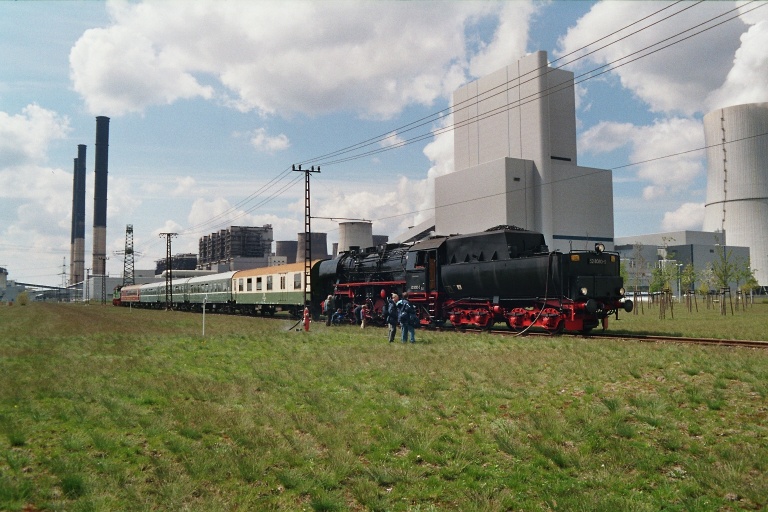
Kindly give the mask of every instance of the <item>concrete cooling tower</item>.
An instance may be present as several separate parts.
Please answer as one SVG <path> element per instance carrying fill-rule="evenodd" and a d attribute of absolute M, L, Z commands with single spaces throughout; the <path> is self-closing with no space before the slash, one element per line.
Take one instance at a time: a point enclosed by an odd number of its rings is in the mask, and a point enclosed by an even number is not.
<path fill-rule="evenodd" d="M 329 257 L 327 250 L 327 233 L 312 232 L 311 235 L 311 256 L 313 260 L 327 258 Z M 298 239 L 296 257 L 296 262 L 303 262 L 305 258 L 306 242 L 305 233 L 298 233 Z"/>
<path fill-rule="evenodd" d="M 705 139 L 707 147 L 707 189 L 704 224 L 704 231 L 725 231 L 727 246 L 745 246 L 750 248 L 750 263 L 761 286 L 768 286 L 768 134 L 768 102 L 732 106 L 710 112 L 704 118 Z"/>
<path fill-rule="evenodd" d="M 343 222 L 339 223 L 339 228 L 340 232 L 338 250 L 339 252 L 348 251 L 354 248 L 358 249 L 365 249 L 373 246 L 372 226 L 372 222 L 358 222 Z"/>

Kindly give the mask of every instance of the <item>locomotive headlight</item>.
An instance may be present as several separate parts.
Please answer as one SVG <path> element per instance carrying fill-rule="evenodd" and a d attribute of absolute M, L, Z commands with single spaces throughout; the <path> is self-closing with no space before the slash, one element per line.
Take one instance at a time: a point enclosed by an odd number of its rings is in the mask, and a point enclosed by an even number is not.
<path fill-rule="evenodd" d="M 602 243 L 596 243 L 595 246 L 595 252 L 597 252 L 599 254 L 605 251 L 605 245 Z"/>
<path fill-rule="evenodd" d="M 621 287 L 619 290 L 619 295 L 621 296 L 625 296 L 626 291 L 625 288 Z"/>
<path fill-rule="evenodd" d="M 582 287 L 580 290 L 581 294 L 586 296 L 588 294 L 588 290 L 587 287 Z"/>

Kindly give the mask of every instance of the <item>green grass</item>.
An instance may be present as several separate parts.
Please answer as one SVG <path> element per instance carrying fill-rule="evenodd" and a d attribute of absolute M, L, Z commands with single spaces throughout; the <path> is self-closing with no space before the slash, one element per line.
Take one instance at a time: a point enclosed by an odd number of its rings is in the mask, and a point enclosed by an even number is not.
<path fill-rule="evenodd" d="M 289 329 L 294 322 L 206 315 L 206 337 L 202 339 L 200 314 L 132 310 L 102 306 L 34 304 L 0 308 L 0 510 L 318 510 L 445 510 L 478 511 L 511 510 L 753 510 L 768 507 L 768 351 L 566 338 L 517 338 L 417 331 L 417 344 L 386 343 L 386 330 L 313 325 L 309 333 Z M 733 337 L 734 323 L 745 333 L 764 329 L 768 305 L 756 305 L 738 315 L 713 318 L 709 328 L 720 326 L 720 337 Z M 610 327 L 650 329 L 652 311 L 641 315 L 624 315 Z M 653 321 L 670 330 L 679 330 L 686 320 L 682 314 Z"/>

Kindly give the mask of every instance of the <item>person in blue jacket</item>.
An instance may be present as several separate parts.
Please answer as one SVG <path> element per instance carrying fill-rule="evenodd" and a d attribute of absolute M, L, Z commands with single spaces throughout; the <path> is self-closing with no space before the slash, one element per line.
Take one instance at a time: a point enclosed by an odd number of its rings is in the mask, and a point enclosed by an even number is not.
<path fill-rule="evenodd" d="M 410 334 L 410 339 L 411 343 L 415 343 L 415 326 L 418 321 L 418 317 L 416 313 L 416 308 L 407 299 L 408 294 L 405 291 L 401 300 L 397 302 L 399 313 L 399 321 L 401 328 L 401 341 L 406 344 L 408 339 L 408 334 Z"/>
<path fill-rule="evenodd" d="M 399 311 L 397 304 L 399 297 L 396 293 L 392 293 L 390 297 L 387 298 L 386 313 L 386 320 L 389 329 L 388 334 L 388 339 L 391 344 L 394 340 L 396 333 L 398 321 Z"/>

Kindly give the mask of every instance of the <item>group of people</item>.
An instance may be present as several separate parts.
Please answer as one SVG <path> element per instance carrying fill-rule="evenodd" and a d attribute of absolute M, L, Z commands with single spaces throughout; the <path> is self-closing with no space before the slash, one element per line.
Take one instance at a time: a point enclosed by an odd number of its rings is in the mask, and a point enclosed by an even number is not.
<path fill-rule="evenodd" d="M 419 323 L 416 307 L 408 301 L 407 292 L 404 292 L 401 299 L 396 292 L 387 297 L 387 302 L 382 310 L 382 314 L 388 326 L 388 338 L 390 343 L 394 342 L 398 324 L 401 330 L 401 341 L 406 344 L 410 336 L 410 343 L 415 343 L 415 328 Z M 346 312 L 340 308 L 334 309 L 333 305 L 334 299 L 330 294 L 322 305 L 323 312 L 326 316 L 326 325 L 337 325 L 350 322 L 352 318 L 362 328 L 366 327 L 372 308 L 368 303 L 358 305 Z"/>

